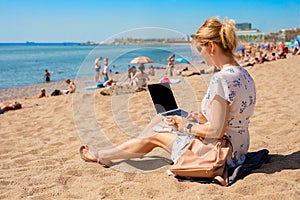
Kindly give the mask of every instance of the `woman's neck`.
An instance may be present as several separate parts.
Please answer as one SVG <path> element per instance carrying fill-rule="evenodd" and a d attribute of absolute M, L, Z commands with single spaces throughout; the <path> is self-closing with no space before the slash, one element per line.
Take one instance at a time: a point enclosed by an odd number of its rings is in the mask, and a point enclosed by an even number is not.
<path fill-rule="evenodd" d="M 227 67 L 232 66 L 238 66 L 238 64 L 235 60 L 235 59 L 231 57 L 232 58 L 225 57 L 227 58 L 225 58 L 221 60 L 220 61 L 217 66 L 218 69 L 221 70 Z"/>

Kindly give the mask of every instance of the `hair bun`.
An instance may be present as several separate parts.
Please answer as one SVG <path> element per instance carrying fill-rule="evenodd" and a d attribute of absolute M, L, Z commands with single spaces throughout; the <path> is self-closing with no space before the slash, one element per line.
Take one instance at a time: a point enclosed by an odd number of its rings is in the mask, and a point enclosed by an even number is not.
<path fill-rule="evenodd" d="M 220 36 L 222 45 L 224 49 L 234 50 L 236 47 L 236 40 L 235 29 L 236 31 L 235 25 L 235 21 L 231 19 L 224 19 L 222 23 L 221 23 L 222 25 L 220 31 Z"/>

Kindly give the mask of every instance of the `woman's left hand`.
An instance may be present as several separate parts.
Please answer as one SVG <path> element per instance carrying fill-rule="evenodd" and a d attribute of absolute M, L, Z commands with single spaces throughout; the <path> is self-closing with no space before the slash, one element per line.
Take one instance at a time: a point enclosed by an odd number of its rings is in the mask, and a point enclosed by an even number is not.
<path fill-rule="evenodd" d="M 177 130 L 181 132 L 184 132 L 184 130 L 188 122 L 188 119 L 184 118 L 180 116 L 174 115 L 176 116 L 167 116 L 166 118 L 166 122 L 171 126 Z"/>

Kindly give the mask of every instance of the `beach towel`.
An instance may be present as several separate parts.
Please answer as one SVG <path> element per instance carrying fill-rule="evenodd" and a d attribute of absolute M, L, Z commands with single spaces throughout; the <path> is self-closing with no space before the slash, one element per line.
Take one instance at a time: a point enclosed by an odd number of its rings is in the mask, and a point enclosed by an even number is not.
<path fill-rule="evenodd" d="M 269 152 L 267 149 L 263 149 L 256 152 L 250 152 L 246 154 L 246 159 L 244 163 L 234 168 L 230 169 L 229 168 L 228 174 L 229 172 L 228 181 L 228 185 L 230 185 L 237 181 L 239 179 L 241 179 L 248 175 L 252 170 L 257 169 L 261 167 L 263 163 L 267 162 L 269 158 Z M 214 180 L 210 179 L 198 178 L 187 177 L 183 177 L 175 176 L 176 179 L 181 182 L 193 182 L 206 183 L 210 183 Z"/>
<path fill-rule="evenodd" d="M 162 78 L 159 80 L 159 83 L 164 83 L 177 84 L 181 82 L 181 79 L 170 79 L 166 77 Z"/>
<path fill-rule="evenodd" d="M 87 91 L 96 90 L 100 88 L 96 86 L 95 86 L 91 87 L 88 87 L 83 89 L 83 91 Z"/>
<path fill-rule="evenodd" d="M 105 82 L 97 81 L 99 82 L 91 81 L 86 81 L 85 84 L 91 85 L 95 85 L 102 84 Z"/>
<path fill-rule="evenodd" d="M 100 86 L 102 85 L 96 85 L 98 86 L 88 87 L 84 88 L 83 91 L 88 91 L 95 90 L 103 88 L 106 88 L 107 89 L 111 87 L 112 86 L 102 86 L 104 85 Z"/>
<path fill-rule="evenodd" d="M 266 149 L 261 150 L 256 152 L 250 152 L 246 154 L 246 158 L 245 162 L 241 165 L 240 165 L 233 169 L 229 170 L 229 184 L 232 184 L 239 179 L 241 179 L 248 175 L 252 170 L 260 168 L 262 164 L 268 161 L 269 157 L 269 151 Z"/>

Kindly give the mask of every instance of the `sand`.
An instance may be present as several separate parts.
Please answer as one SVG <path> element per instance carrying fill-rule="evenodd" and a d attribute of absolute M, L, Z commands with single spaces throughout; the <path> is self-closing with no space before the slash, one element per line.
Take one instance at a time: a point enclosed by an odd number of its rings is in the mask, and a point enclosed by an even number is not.
<path fill-rule="evenodd" d="M 104 147 L 110 144 L 118 144 L 130 138 L 137 137 L 156 114 L 147 91 L 109 96 L 100 95 L 99 90 L 85 92 L 78 90 L 77 94 L 25 100 L 21 97 L 22 89 L 14 89 L 12 92 L 20 95 L 11 96 L 7 94 L 5 98 L 1 95 L 2 99 L 19 98 L 25 108 L 0 115 L 0 157 L 1 161 L 0 192 L 0 199 L 206 199 L 289 199 L 298 199 L 300 195 L 300 139 L 299 132 L 300 120 L 299 113 L 300 107 L 298 99 L 300 95 L 299 85 L 300 57 L 295 56 L 284 60 L 257 65 L 252 68 L 247 68 L 256 81 L 257 89 L 257 105 L 250 124 L 250 132 L 251 136 L 250 151 L 255 151 L 266 148 L 270 151 L 270 161 L 241 180 L 228 187 L 224 187 L 214 184 L 203 184 L 187 182 L 183 183 L 179 182 L 173 177 L 166 174 L 166 170 L 170 168 L 168 155 L 160 150 L 156 150 L 143 159 L 136 159 L 128 161 L 117 161 L 112 168 L 104 168 L 97 164 L 84 162 L 80 157 L 78 151 L 82 143 Z M 188 110 L 196 109 L 207 86 L 200 75 L 183 78 L 181 83 L 172 85 L 177 100 L 180 106 Z M 37 91 L 40 86 L 34 86 Z M 182 90 L 186 85 L 188 89 Z"/>

